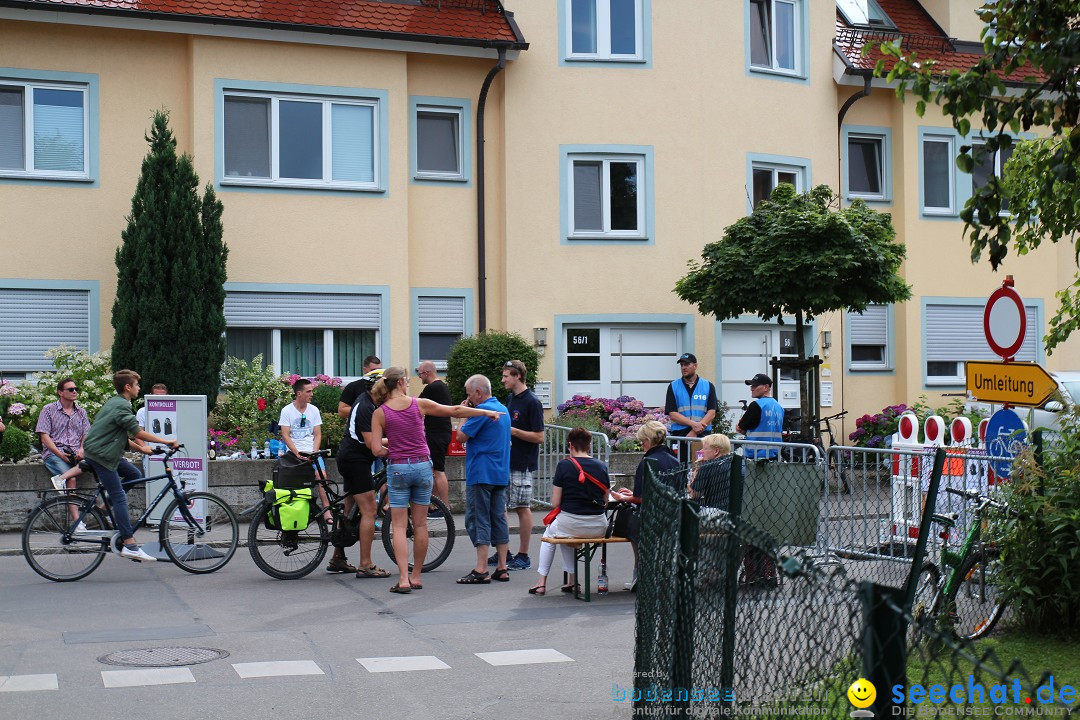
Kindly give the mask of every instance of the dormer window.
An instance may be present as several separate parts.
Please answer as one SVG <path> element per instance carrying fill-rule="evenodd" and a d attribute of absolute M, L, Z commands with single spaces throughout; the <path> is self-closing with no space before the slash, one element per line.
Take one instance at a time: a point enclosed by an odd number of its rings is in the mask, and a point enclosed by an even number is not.
<path fill-rule="evenodd" d="M 853 27 L 857 27 L 893 31 L 897 30 L 896 26 L 875 0 L 837 0 L 837 7 L 846 22 Z"/>

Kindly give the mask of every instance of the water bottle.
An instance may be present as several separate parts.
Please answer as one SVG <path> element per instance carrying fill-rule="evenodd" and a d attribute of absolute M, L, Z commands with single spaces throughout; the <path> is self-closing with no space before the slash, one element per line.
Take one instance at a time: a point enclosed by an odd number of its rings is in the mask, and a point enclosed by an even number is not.
<path fill-rule="evenodd" d="M 263 448 L 263 456 L 265 459 L 269 459 L 272 457 L 271 454 L 270 444 L 269 440 L 265 440 Z"/>
<path fill-rule="evenodd" d="M 258 459 L 258 450 L 256 441 L 252 439 L 251 445 L 251 449 L 250 458 L 253 459 Z"/>
<path fill-rule="evenodd" d="M 213 460 L 217 458 L 216 440 L 210 440 L 208 447 L 208 460 Z"/>
<path fill-rule="evenodd" d="M 597 591 L 598 595 L 608 595 L 608 578 L 606 572 L 606 563 L 601 562 L 600 569 L 600 573 L 597 580 Z"/>

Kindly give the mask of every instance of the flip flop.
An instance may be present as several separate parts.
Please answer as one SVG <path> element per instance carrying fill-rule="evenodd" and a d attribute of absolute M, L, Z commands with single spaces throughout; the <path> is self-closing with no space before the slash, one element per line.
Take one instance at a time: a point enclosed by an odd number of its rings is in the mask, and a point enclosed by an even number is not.
<path fill-rule="evenodd" d="M 389 590 L 390 592 L 400 594 L 409 594 L 413 588 L 409 587 L 402 587 L 398 584 L 394 584 Z"/>
<path fill-rule="evenodd" d="M 546 593 L 546 586 L 536 586 L 529 589 L 528 593 L 532 595 L 544 596 Z"/>
<path fill-rule="evenodd" d="M 490 584 L 491 579 L 488 573 L 479 573 L 472 569 L 469 574 L 455 581 L 459 584 Z"/>
<path fill-rule="evenodd" d="M 418 583 L 412 583 L 411 585 L 411 589 L 416 590 L 421 590 L 423 589 L 423 585 Z"/>
<path fill-rule="evenodd" d="M 560 590 L 564 593 L 572 593 L 579 589 L 579 587 L 576 583 L 572 585 L 565 585 L 561 586 Z"/>

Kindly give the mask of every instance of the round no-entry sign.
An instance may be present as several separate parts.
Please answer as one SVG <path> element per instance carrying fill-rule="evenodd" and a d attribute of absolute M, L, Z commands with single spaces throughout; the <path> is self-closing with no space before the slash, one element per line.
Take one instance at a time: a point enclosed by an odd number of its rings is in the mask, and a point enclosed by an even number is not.
<path fill-rule="evenodd" d="M 1026 316 L 1022 298 L 1012 287 L 1004 286 L 993 292 L 985 306 L 983 319 L 984 331 L 988 344 L 993 351 L 1004 359 L 1013 358 L 1021 348 L 1026 332 Z"/>

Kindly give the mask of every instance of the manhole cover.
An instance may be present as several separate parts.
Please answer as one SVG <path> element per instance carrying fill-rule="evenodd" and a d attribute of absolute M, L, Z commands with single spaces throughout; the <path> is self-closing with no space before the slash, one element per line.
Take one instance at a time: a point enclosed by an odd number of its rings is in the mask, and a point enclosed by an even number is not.
<path fill-rule="evenodd" d="M 194 665 L 228 657 L 230 653 L 219 649 L 192 647 L 160 647 L 118 651 L 98 658 L 99 662 L 112 665 L 144 667 L 160 667 Z"/>

